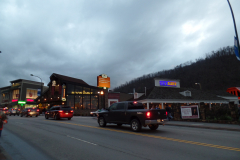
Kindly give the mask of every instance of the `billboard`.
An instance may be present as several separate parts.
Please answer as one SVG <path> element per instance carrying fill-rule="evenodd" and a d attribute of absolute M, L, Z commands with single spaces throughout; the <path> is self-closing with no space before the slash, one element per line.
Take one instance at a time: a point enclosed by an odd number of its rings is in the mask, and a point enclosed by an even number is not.
<path fill-rule="evenodd" d="M 108 76 L 104 74 L 100 75 L 97 77 L 97 87 L 104 88 L 110 88 L 110 77 L 106 77 Z"/>
<path fill-rule="evenodd" d="M 199 117 L 198 105 L 193 105 L 191 106 L 181 106 L 181 115 L 182 119 L 198 119 Z"/>

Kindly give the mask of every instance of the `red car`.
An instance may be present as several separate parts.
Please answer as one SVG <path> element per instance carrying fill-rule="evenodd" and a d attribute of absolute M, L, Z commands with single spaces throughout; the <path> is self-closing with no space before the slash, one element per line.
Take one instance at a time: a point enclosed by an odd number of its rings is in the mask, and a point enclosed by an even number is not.
<path fill-rule="evenodd" d="M 67 106 L 55 106 L 51 107 L 47 112 L 46 110 L 45 117 L 46 119 L 50 118 L 54 118 L 55 120 L 63 118 L 68 118 L 68 121 L 69 119 L 70 121 L 73 116 L 73 109 L 72 111 L 71 107 Z"/>

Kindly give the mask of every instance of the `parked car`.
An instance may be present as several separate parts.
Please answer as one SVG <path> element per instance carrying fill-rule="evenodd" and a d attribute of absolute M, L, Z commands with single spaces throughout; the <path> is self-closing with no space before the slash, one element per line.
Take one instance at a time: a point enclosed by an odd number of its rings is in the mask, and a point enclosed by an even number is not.
<path fill-rule="evenodd" d="M 19 117 L 20 113 L 20 108 L 15 108 L 16 112 L 16 116 L 17 114 Z"/>
<path fill-rule="evenodd" d="M 45 116 L 46 119 L 53 118 L 56 120 L 63 118 L 68 118 L 68 120 L 72 120 L 71 119 L 73 116 L 73 109 L 72 111 L 71 107 L 67 106 L 54 106 L 52 107 L 48 110 L 46 111 Z"/>
<path fill-rule="evenodd" d="M 21 111 L 20 115 L 21 117 L 25 116 L 26 117 L 30 116 L 30 117 L 34 116 L 38 117 L 39 115 L 39 109 L 34 107 L 32 108 L 26 108 Z"/>
<path fill-rule="evenodd" d="M 6 115 L 8 115 L 8 109 L 6 108 L 0 108 L 0 112 L 1 111 Z"/>
<path fill-rule="evenodd" d="M 9 116 L 14 115 L 14 116 L 17 115 L 17 110 L 16 112 L 15 108 L 10 108 L 8 111 Z"/>

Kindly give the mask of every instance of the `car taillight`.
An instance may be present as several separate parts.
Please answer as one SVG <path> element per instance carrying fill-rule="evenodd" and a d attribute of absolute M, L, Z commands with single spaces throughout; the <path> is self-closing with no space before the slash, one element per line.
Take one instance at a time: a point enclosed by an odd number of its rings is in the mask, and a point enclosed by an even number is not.
<path fill-rule="evenodd" d="M 73 112 L 73 110 L 69 111 L 72 112 Z"/>
<path fill-rule="evenodd" d="M 166 113 L 166 117 L 168 115 L 167 111 Z"/>
<path fill-rule="evenodd" d="M 11 110 L 13 110 L 12 108 Z"/>
<path fill-rule="evenodd" d="M 19 109 L 18 109 L 19 111 L 21 110 Z"/>
<path fill-rule="evenodd" d="M 37 109 L 37 112 L 39 112 L 39 109 Z"/>
<path fill-rule="evenodd" d="M 62 113 L 64 111 L 60 110 L 59 113 Z"/>
<path fill-rule="evenodd" d="M 147 112 L 146 114 L 147 118 L 150 118 L 151 114 L 151 112 Z"/>
<path fill-rule="evenodd" d="M 29 112 L 32 110 L 28 109 L 28 113 Z"/>

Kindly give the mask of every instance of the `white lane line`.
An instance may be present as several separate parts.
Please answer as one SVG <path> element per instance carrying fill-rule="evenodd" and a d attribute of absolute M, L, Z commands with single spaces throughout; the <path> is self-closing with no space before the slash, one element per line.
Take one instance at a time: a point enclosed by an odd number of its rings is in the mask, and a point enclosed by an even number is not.
<path fill-rule="evenodd" d="M 84 140 L 73 137 L 69 136 L 68 134 L 67 137 L 69 137 L 83 142 L 91 144 L 96 146 L 98 145 Z"/>

